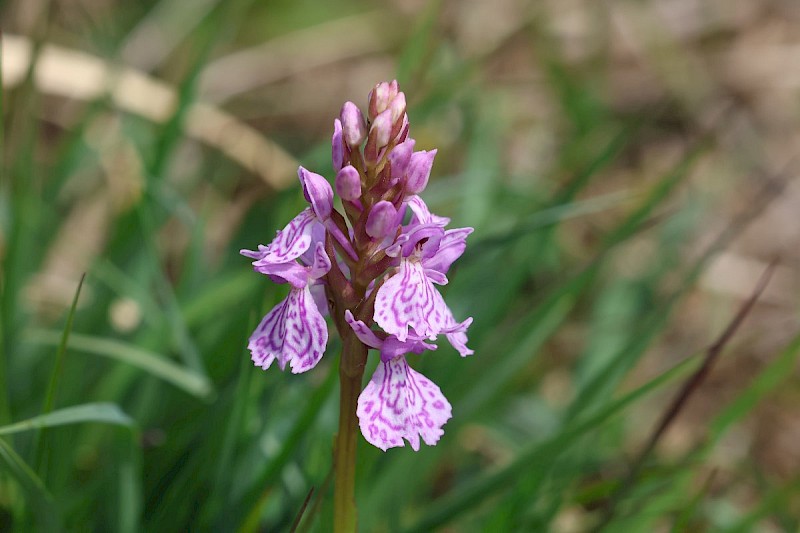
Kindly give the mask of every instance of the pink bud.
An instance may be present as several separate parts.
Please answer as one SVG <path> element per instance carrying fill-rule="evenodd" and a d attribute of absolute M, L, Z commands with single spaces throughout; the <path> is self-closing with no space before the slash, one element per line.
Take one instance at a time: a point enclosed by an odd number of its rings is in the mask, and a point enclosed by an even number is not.
<path fill-rule="evenodd" d="M 342 138 L 342 125 L 339 119 L 334 119 L 334 132 L 332 138 L 332 162 L 334 170 L 338 172 L 342 167 L 343 165 L 345 154 L 345 147 Z"/>
<path fill-rule="evenodd" d="M 387 109 L 380 113 L 374 120 L 370 128 L 369 136 L 375 147 L 378 150 L 386 146 L 389 142 L 392 128 L 391 111 Z"/>
<path fill-rule="evenodd" d="M 311 172 L 300 166 L 298 170 L 298 175 L 302 185 L 304 196 L 311 205 L 314 212 L 319 219 L 324 221 L 330 217 L 333 207 L 333 192 L 331 187 L 327 180 L 321 175 Z"/>
<path fill-rule="evenodd" d="M 388 108 L 392 100 L 398 93 L 398 84 L 395 79 L 390 83 L 384 82 L 377 84 L 369 94 L 369 106 L 368 110 L 370 119 L 373 120 L 381 113 Z"/>
<path fill-rule="evenodd" d="M 343 132 L 343 138 L 349 147 L 353 148 L 359 146 L 364 140 L 367 134 L 366 127 L 363 116 L 360 109 L 353 103 L 349 101 L 342 106 L 340 115 Z"/>
<path fill-rule="evenodd" d="M 391 164 L 392 180 L 394 182 L 401 179 L 405 176 L 413 151 L 415 143 L 415 139 L 409 139 L 395 146 L 389 154 L 388 158 Z"/>
<path fill-rule="evenodd" d="M 391 110 L 391 114 L 392 124 L 396 125 L 399 121 L 402 126 L 402 122 L 401 120 L 405 113 L 406 109 L 406 100 L 405 96 L 403 92 L 399 92 L 391 102 L 389 109 Z"/>
<path fill-rule="evenodd" d="M 361 180 L 358 172 L 352 165 L 347 165 L 338 172 L 335 179 L 335 185 L 336 191 L 343 200 L 354 201 L 360 198 L 361 194 Z"/>
<path fill-rule="evenodd" d="M 424 190 L 428 182 L 433 163 L 437 150 L 436 149 L 429 151 L 419 151 L 412 154 L 408 166 L 406 174 L 405 190 L 410 194 L 418 194 Z"/>
<path fill-rule="evenodd" d="M 381 239 L 391 233 L 397 226 L 397 212 L 393 204 L 384 200 L 375 204 L 370 211 L 367 220 L 366 227 L 366 231 L 369 236 L 376 239 Z"/>

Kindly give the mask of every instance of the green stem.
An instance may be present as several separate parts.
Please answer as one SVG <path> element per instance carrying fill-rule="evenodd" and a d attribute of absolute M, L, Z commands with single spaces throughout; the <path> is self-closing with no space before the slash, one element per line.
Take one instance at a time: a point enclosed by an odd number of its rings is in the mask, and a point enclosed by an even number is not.
<path fill-rule="evenodd" d="M 356 452 L 358 440 L 358 422 L 356 414 L 357 401 L 360 393 L 367 352 L 366 347 L 351 333 L 345 333 L 343 340 L 343 347 L 339 370 L 340 378 L 340 409 L 339 424 L 334 453 L 334 533 L 351 533 L 356 531 L 357 515 L 355 500 L 355 478 Z"/>

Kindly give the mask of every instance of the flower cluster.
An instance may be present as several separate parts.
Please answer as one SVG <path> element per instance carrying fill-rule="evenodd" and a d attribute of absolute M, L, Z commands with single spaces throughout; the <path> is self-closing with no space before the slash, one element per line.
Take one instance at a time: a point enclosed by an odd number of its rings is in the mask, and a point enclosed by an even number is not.
<path fill-rule="evenodd" d="M 442 427 L 451 416 L 451 406 L 436 385 L 408 365 L 405 355 L 437 349 L 431 342 L 442 334 L 462 356 L 470 355 L 466 332 L 472 318 L 457 322 L 435 285 L 446 285 L 448 268 L 464 251 L 471 228 L 445 229 L 450 219 L 433 215 L 419 195 L 427 185 L 436 151 L 414 151 L 415 141 L 410 137 L 405 97 L 395 82 L 378 84 L 369 94 L 368 120 L 354 103 L 346 102 L 334 124 L 332 154 L 336 192 L 341 198 L 344 214 L 334 208 L 334 193 L 326 178 L 300 167 L 298 173 L 308 207 L 295 217 L 267 246 L 259 245 L 258 251 L 242 250 L 242 254 L 252 259 L 254 269 L 277 282 L 291 285 L 289 295 L 265 316 L 248 341 L 254 363 L 266 370 L 276 360 L 282 370 L 288 364 L 294 374 L 312 369 L 322 357 L 329 337 L 324 315 L 330 312 L 342 338 L 353 335 L 365 346 L 380 351 L 380 363 L 358 399 L 357 412 L 362 433 L 369 442 L 384 450 L 409 443 L 418 451 L 420 439 L 433 446 L 443 433 Z"/>

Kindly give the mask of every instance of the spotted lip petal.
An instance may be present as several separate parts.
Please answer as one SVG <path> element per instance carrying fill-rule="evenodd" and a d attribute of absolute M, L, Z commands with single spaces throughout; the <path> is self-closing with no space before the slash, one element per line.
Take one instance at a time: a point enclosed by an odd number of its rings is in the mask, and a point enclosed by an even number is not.
<path fill-rule="evenodd" d="M 448 310 L 442 297 L 425 274 L 423 266 L 416 260 L 402 260 L 399 272 L 388 278 L 378 291 L 376 296 L 374 321 L 388 333 L 394 335 L 401 341 L 405 341 L 410 327 L 420 336 L 432 339 L 448 325 L 446 321 Z"/>
<path fill-rule="evenodd" d="M 358 399 L 357 414 L 361 431 L 367 441 L 384 451 L 389 448 L 404 446 L 403 438 L 409 442 L 413 450 L 417 451 L 420 446 L 420 436 L 427 445 L 435 445 L 443 434 L 443 425 L 452 417 L 452 408 L 438 386 L 421 374 L 410 368 L 404 357 L 400 356 L 380 363 L 368 384 Z"/>
<path fill-rule="evenodd" d="M 308 286 L 301 289 L 292 289 L 286 299 L 280 303 L 267 314 L 249 339 L 248 347 L 251 352 L 251 358 L 255 364 L 263 369 L 268 369 L 276 358 L 282 371 L 289 364 L 293 373 L 300 373 L 309 370 L 315 366 L 323 355 L 328 338 L 327 326 L 315 303 Z"/>
<path fill-rule="evenodd" d="M 258 252 L 246 250 L 239 251 L 243 255 L 256 259 L 252 264 L 257 267 L 267 264 L 274 264 L 290 262 L 298 258 L 310 248 L 312 243 L 312 237 L 315 231 L 315 225 L 319 224 L 310 207 L 306 208 L 287 224 L 283 230 L 279 231 L 271 243 L 265 247 L 260 245 Z"/>

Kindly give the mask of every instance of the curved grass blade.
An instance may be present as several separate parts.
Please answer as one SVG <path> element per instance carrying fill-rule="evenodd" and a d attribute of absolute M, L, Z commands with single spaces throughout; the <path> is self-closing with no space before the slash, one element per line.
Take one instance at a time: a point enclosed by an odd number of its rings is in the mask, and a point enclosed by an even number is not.
<path fill-rule="evenodd" d="M 159 355 L 119 341 L 86 335 L 75 334 L 71 336 L 70 349 L 110 358 L 132 365 L 181 389 L 194 396 L 204 399 L 210 399 L 213 395 L 213 385 L 207 377 L 172 362 Z M 58 344 L 58 333 L 50 330 L 36 329 L 31 329 L 26 332 L 25 339 L 29 342 L 47 345 Z"/>
<path fill-rule="evenodd" d="M 73 320 L 81 290 L 86 276 L 84 272 L 81 276 L 69 310 L 64 328 L 61 335 L 56 354 L 56 358 L 42 409 L 42 413 L 46 415 L 52 411 L 58 387 L 59 380 L 63 372 L 66 350 L 72 328 Z M 35 459 L 35 467 L 41 474 L 44 464 L 46 451 L 43 442 L 46 434 L 41 430 L 35 437 L 33 447 Z"/>
<path fill-rule="evenodd" d="M 95 422 L 130 427 L 134 427 L 134 421 L 115 404 L 107 403 L 90 403 L 81 405 L 60 409 L 22 421 L 0 427 L 0 435 L 6 435 L 38 429 L 88 422 Z"/>
<path fill-rule="evenodd" d="M 45 415 L 52 410 L 58 385 L 58 381 L 63 371 L 64 360 L 67 346 L 72 327 L 75 312 L 80 293 L 86 276 L 85 272 L 81 277 L 74 295 L 57 351 L 55 363 L 51 377 L 44 405 L 42 410 Z"/>

